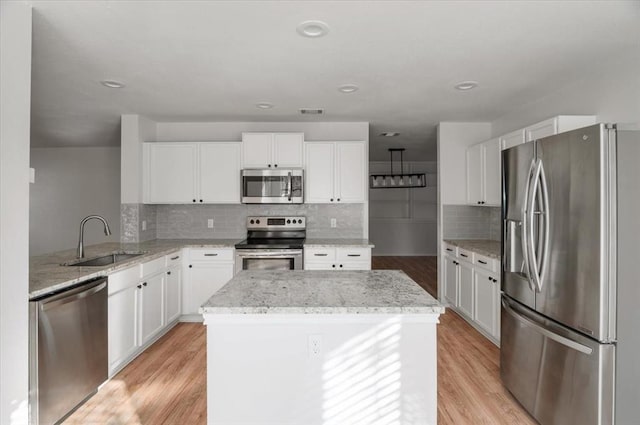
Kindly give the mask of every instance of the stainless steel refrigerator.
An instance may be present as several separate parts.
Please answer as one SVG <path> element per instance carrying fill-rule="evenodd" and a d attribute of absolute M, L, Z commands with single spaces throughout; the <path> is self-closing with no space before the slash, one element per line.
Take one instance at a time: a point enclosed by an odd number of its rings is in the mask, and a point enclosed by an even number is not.
<path fill-rule="evenodd" d="M 503 151 L 503 204 L 501 343 L 501 376 L 503 383 L 528 412 L 543 425 L 637 424 L 640 407 L 640 133 L 637 126 L 598 124 L 523 144 Z"/>

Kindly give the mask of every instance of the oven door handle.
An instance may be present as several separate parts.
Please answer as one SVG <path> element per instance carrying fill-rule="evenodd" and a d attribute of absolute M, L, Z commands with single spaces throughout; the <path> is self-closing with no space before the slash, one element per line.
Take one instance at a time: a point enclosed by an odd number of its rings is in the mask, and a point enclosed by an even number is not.
<path fill-rule="evenodd" d="M 285 253 L 279 252 L 277 253 L 237 253 L 237 256 L 245 258 L 263 258 L 267 257 L 272 258 L 288 258 L 296 256 L 301 256 L 303 252 L 293 252 Z"/>

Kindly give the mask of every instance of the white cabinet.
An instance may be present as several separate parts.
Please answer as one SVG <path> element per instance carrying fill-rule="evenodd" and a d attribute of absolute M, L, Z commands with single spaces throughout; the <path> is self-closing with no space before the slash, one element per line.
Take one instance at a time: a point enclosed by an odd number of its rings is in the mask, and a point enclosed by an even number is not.
<path fill-rule="evenodd" d="M 371 247 L 331 247 L 333 246 L 323 247 L 305 246 L 304 251 L 304 270 L 371 270 Z"/>
<path fill-rule="evenodd" d="M 446 255 L 444 257 L 444 296 L 447 302 L 452 306 L 457 307 L 458 303 L 458 288 L 459 284 L 458 263 L 455 257 L 456 256 Z"/>
<path fill-rule="evenodd" d="M 164 299 L 163 288 L 165 276 L 164 271 L 152 276 L 144 278 L 141 284 L 140 293 L 140 334 L 139 345 L 144 345 L 150 341 L 164 326 L 165 322 L 164 309 Z"/>
<path fill-rule="evenodd" d="M 143 149 L 144 155 L 144 186 L 143 195 L 145 203 L 190 203 L 195 202 L 197 195 L 197 157 L 198 147 L 196 143 L 145 143 Z"/>
<path fill-rule="evenodd" d="M 144 143 L 143 151 L 144 155 L 143 202 L 149 204 L 160 203 L 175 204 L 196 203 L 240 203 L 240 182 L 241 148 L 239 142 L 155 143 Z"/>
<path fill-rule="evenodd" d="M 187 265 L 185 269 L 185 278 L 183 284 L 183 300 L 182 311 L 183 315 L 187 315 L 189 320 L 202 320 L 198 312 L 201 305 L 205 303 L 212 295 L 229 281 L 233 277 L 234 271 L 234 252 L 233 248 L 194 248 L 189 249 Z"/>
<path fill-rule="evenodd" d="M 472 146 L 468 148 L 466 156 L 467 176 L 467 203 L 473 205 L 482 205 L 493 206 L 500 205 L 501 201 L 501 157 L 500 140 L 496 138 Z"/>
<path fill-rule="evenodd" d="M 460 311 L 468 317 L 473 319 L 474 309 L 474 279 L 473 274 L 474 270 L 472 264 L 465 261 L 458 261 L 459 273 L 459 301 L 458 306 Z"/>
<path fill-rule="evenodd" d="M 108 321 L 108 342 L 109 376 L 137 352 L 138 348 L 138 340 L 137 336 L 138 330 L 138 299 L 139 291 L 137 287 L 139 272 L 139 268 L 134 266 L 133 277 L 127 276 L 131 269 L 109 276 Z"/>
<path fill-rule="evenodd" d="M 219 204 L 226 203 L 240 203 L 240 181 L 241 159 L 241 150 L 240 143 L 234 142 L 199 143 L 198 192 L 197 198 L 199 202 Z"/>
<path fill-rule="evenodd" d="M 501 150 L 510 148 L 517 145 L 564 132 L 591 125 L 596 123 L 596 116 L 588 115 L 560 115 L 548 119 L 504 135 L 500 137 Z"/>
<path fill-rule="evenodd" d="M 364 142 L 307 142 L 305 149 L 306 153 L 305 168 L 305 199 L 307 203 L 364 203 L 366 198 L 367 167 L 365 146 Z"/>
<path fill-rule="evenodd" d="M 243 160 L 243 168 L 299 168 L 303 166 L 304 133 L 242 133 Z"/>
<path fill-rule="evenodd" d="M 500 338 L 500 283 L 498 275 L 495 273 L 487 271 L 481 268 L 475 268 L 474 273 L 475 298 L 474 311 L 475 313 L 474 318 L 475 322 L 490 335 L 494 337 L 498 341 Z"/>
<path fill-rule="evenodd" d="M 167 267 L 165 283 L 165 323 L 169 324 L 177 320 L 181 316 L 182 298 L 182 281 L 181 276 L 182 272 L 181 265 L 181 254 L 177 253 L 176 254 L 167 256 Z"/>
<path fill-rule="evenodd" d="M 503 150 L 525 143 L 525 134 L 524 129 L 521 129 L 504 135 L 499 138 L 501 147 L 502 151 Z"/>

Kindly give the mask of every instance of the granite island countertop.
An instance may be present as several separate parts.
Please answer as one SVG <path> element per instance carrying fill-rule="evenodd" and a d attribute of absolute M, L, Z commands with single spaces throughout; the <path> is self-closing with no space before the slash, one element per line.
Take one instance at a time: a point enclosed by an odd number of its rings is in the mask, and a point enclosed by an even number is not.
<path fill-rule="evenodd" d="M 203 314 L 443 314 L 445 310 L 442 305 L 402 271 L 386 270 L 364 271 L 242 271 L 211 297 L 199 310 Z"/>
<path fill-rule="evenodd" d="M 444 239 L 443 241 L 452 245 L 490 257 L 499 260 L 501 259 L 501 241 L 491 240 L 460 239 Z"/>
<path fill-rule="evenodd" d="M 76 249 L 60 251 L 30 258 L 29 275 L 29 298 L 33 299 L 52 292 L 72 286 L 77 283 L 100 276 L 106 276 L 120 270 L 126 269 L 138 263 L 149 261 L 179 250 L 186 247 L 227 248 L 233 248 L 240 239 L 161 239 L 137 243 L 104 243 L 85 247 L 85 258 L 89 259 L 115 252 L 144 252 L 144 254 L 115 264 L 95 267 L 65 266 L 60 264 L 76 261 Z"/>

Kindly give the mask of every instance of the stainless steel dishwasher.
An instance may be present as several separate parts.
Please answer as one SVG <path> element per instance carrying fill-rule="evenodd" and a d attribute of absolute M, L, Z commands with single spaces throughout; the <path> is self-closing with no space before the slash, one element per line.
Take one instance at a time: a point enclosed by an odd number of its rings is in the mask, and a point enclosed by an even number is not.
<path fill-rule="evenodd" d="M 100 277 L 30 301 L 30 357 L 29 398 L 31 424 L 58 424 L 97 391 L 98 387 L 108 378 L 108 298 L 107 277 Z"/>

